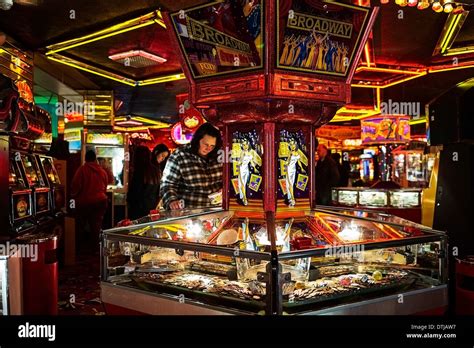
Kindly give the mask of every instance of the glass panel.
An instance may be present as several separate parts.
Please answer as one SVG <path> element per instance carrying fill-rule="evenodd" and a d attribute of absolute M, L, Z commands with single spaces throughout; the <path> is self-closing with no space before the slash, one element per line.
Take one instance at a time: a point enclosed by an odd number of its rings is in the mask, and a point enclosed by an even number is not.
<path fill-rule="evenodd" d="M 108 175 L 108 185 L 116 187 L 122 187 L 124 183 L 123 182 L 124 169 L 125 155 L 125 151 L 123 147 L 118 147 L 94 146 L 97 154 L 97 159 L 100 166 L 105 170 Z"/>
<path fill-rule="evenodd" d="M 10 160 L 9 182 L 9 186 L 13 186 L 17 188 L 22 189 L 26 188 L 26 186 L 22 176 L 18 168 L 12 157 Z"/>
<path fill-rule="evenodd" d="M 37 165 L 35 158 L 31 155 L 23 155 L 21 156 L 28 182 L 31 188 L 32 187 L 43 187 L 45 186 L 45 182 Z"/>
<path fill-rule="evenodd" d="M 364 190 L 359 192 L 359 205 L 364 206 L 387 206 L 388 204 L 388 197 L 387 192 L 383 191 L 372 191 Z"/>
<path fill-rule="evenodd" d="M 401 226 L 400 227 L 367 220 L 357 219 L 320 212 L 315 212 L 309 223 L 318 231 L 333 245 L 338 245 L 351 243 L 372 242 L 376 242 L 400 239 L 410 237 L 426 235 L 426 233 L 418 229 L 406 229 Z"/>
<path fill-rule="evenodd" d="M 313 258 L 308 279 L 293 281 L 287 285 L 289 295 L 284 297 L 284 310 L 291 312 L 296 307 L 312 305 L 311 310 L 318 309 L 319 303 L 323 307 L 323 303 L 327 301 L 334 301 L 351 302 L 359 301 L 361 295 L 365 300 L 389 293 L 426 288 L 442 284 L 443 277 L 440 271 L 440 260 L 438 255 L 441 248 L 439 242 L 423 243 L 394 248 L 389 248 L 365 251 L 363 245 L 359 245 L 357 249 L 346 249 L 335 254 L 327 253 L 325 257 Z"/>
<path fill-rule="evenodd" d="M 338 203 L 344 205 L 353 206 L 357 205 L 358 191 L 354 190 L 339 190 L 339 198 Z"/>
<path fill-rule="evenodd" d="M 390 194 L 390 198 L 391 206 L 400 208 L 413 207 L 420 207 L 420 192 L 408 191 L 393 191 L 388 194 Z"/>
<path fill-rule="evenodd" d="M 410 182 L 423 182 L 424 180 L 423 160 L 423 156 L 422 152 L 418 153 L 414 152 L 416 153 L 407 153 L 406 160 L 407 158 L 407 180 Z"/>
<path fill-rule="evenodd" d="M 40 160 L 44 170 L 48 179 L 51 184 L 56 185 L 60 184 L 59 176 L 58 175 L 54 166 L 53 161 L 49 158 L 44 157 L 40 157 Z"/>
<path fill-rule="evenodd" d="M 264 283 L 257 281 L 257 272 L 247 271 L 252 268 L 260 266 L 260 261 L 251 259 L 198 252 L 186 251 L 179 253 L 174 249 L 155 246 L 149 246 L 125 242 L 118 242 L 110 240 L 106 243 L 106 254 L 107 281 L 124 286 L 139 288 L 145 290 L 186 297 L 186 301 L 193 300 L 204 301 L 208 304 L 229 305 L 233 308 L 250 311 L 256 313 L 264 309 L 265 305 L 266 288 Z M 265 271 L 265 263 L 257 269 Z"/>

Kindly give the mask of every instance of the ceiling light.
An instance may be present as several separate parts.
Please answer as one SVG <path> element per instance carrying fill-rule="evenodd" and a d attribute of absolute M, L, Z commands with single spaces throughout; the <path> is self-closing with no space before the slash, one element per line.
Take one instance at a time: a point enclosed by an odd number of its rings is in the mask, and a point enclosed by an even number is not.
<path fill-rule="evenodd" d="M 137 68 L 151 66 L 163 63 L 167 61 L 167 59 L 151 53 L 141 50 L 132 50 L 125 52 L 119 53 L 109 56 L 109 59 L 111 59 L 126 66 Z"/>

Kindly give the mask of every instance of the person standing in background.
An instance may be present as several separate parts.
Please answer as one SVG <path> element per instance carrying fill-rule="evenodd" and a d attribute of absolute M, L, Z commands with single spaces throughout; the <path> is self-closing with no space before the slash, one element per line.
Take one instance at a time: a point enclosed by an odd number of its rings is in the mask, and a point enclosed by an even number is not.
<path fill-rule="evenodd" d="M 342 161 L 342 164 L 341 161 L 341 155 L 338 153 L 334 153 L 332 154 L 331 155 L 332 159 L 334 160 L 337 166 L 340 178 L 336 186 L 339 187 L 347 187 L 349 182 L 349 170 L 347 161 Z"/>
<path fill-rule="evenodd" d="M 218 159 L 218 155 L 222 145 L 222 140 L 220 131 L 209 123 L 205 123 L 197 129 L 190 143 L 179 148 L 171 155 L 167 163 L 162 177 L 160 194 L 163 200 L 163 204 L 166 209 L 175 210 L 186 208 L 203 208 L 212 205 L 209 196 L 222 190 L 222 164 Z"/>
<path fill-rule="evenodd" d="M 151 151 L 145 146 L 137 146 L 134 152 L 133 165 L 133 170 L 128 188 L 127 200 L 128 208 L 128 215 L 129 219 L 134 220 L 140 218 L 149 214 L 151 210 L 155 209 L 159 200 L 160 178 L 160 169 L 152 164 Z"/>
<path fill-rule="evenodd" d="M 332 187 L 336 187 L 339 181 L 340 177 L 336 162 L 328 155 L 328 148 L 324 145 L 320 144 L 317 148 L 318 161 L 317 161 L 315 173 L 316 191 L 316 203 L 319 205 L 331 205 L 331 191 Z"/>
<path fill-rule="evenodd" d="M 154 148 L 152 152 L 152 159 L 151 157 L 152 164 L 160 170 L 160 180 L 164 169 L 166 165 L 167 160 L 170 154 L 170 151 L 168 147 L 164 144 L 159 144 L 154 147 Z"/>
<path fill-rule="evenodd" d="M 79 247 L 86 247 L 91 251 L 97 251 L 99 246 L 99 237 L 102 225 L 103 218 L 107 208 L 107 193 L 108 175 L 98 164 L 95 152 L 92 150 L 88 150 L 85 156 L 85 162 L 76 172 L 73 178 L 71 188 L 71 197 L 75 203 L 77 229 L 82 232 L 79 237 Z M 87 225 L 89 228 L 88 233 L 86 229 Z"/>
<path fill-rule="evenodd" d="M 108 185 L 114 185 L 115 183 L 115 179 L 111 168 L 109 163 L 108 163 L 106 158 L 100 158 L 98 159 L 99 165 L 107 174 L 108 180 Z"/>

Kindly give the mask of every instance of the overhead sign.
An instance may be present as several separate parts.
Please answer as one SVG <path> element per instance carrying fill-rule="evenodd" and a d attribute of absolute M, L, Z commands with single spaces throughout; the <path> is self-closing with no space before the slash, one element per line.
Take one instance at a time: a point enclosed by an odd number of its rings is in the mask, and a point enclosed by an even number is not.
<path fill-rule="evenodd" d="M 339 140 L 360 138 L 361 134 L 361 128 L 358 126 L 341 126 L 329 125 L 325 125 L 316 130 L 316 137 L 321 138 L 325 138 L 330 140 L 334 140 L 338 141 Z"/>
<path fill-rule="evenodd" d="M 409 122 L 410 116 L 388 115 L 380 116 L 371 117 L 361 120 L 361 138 L 363 144 L 374 143 L 386 143 L 401 142 L 401 143 L 410 141 L 410 127 Z"/>
<path fill-rule="evenodd" d="M 361 43 L 362 37 L 368 22 L 370 12 L 369 8 L 340 3 L 333 1 L 277 0 L 277 68 L 345 77 L 353 63 L 354 55 Z"/>
<path fill-rule="evenodd" d="M 263 67 L 263 0 L 256 0 L 252 1 L 217 1 L 186 10 L 181 10 L 171 14 L 172 23 L 184 56 L 194 78 L 199 78 L 245 71 Z"/>

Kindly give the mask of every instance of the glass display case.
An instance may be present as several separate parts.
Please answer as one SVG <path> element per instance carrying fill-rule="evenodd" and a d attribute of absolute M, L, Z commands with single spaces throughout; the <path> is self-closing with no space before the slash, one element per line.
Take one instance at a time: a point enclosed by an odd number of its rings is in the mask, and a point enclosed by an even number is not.
<path fill-rule="evenodd" d="M 243 213 L 235 211 L 198 211 L 145 217 L 131 225 L 104 230 L 101 252 L 101 280 L 102 300 L 107 307 L 119 308 L 151 314 L 339 314 L 355 314 L 364 311 L 368 314 L 404 314 L 415 313 L 446 306 L 446 260 L 444 255 L 446 240 L 444 233 L 408 224 L 404 225 L 393 222 L 389 219 L 367 218 L 336 211 L 315 210 L 303 212 L 297 216 L 276 218 L 271 214 Z M 399 294 L 404 294 L 407 305 L 393 306 Z"/>
<path fill-rule="evenodd" d="M 426 164 L 423 151 L 419 150 L 405 150 L 397 149 L 392 152 L 393 157 L 392 178 L 393 181 L 398 183 L 403 187 L 423 187 L 426 185 L 427 177 L 425 176 Z"/>
<path fill-rule="evenodd" d="M 389 198 L 391 207 L 400 208 L 412 208 L 421 206 L 421 190 L 411 190 L 407 189 L 405 190 L 397 190 L 389 191 Z"/>
<path fill-rule="evenodd" d="M 421 208 L 421 189 L 377 189 L 355 188 L 341 188 L 332 188 L 332 198 L 333 204 L 340 206 L 375 208 L 395 208 L 399 209 L 414 208 Z"/>
<path fill-rule="evenodd" d="M 358 201 L 360 206 L 365 206 L 384 207 L 388 205 L 388 192 L 385 190 L 380 190 L 367 189 L 359 191 L 359 196 Z"/>
<path fill-rule="evenodd" d="M 358 202 L 358 196 L 359 194 L 358 189 L 352 189 L 348 188 L 346 189 L 332 190 L 333 196 L 333 201 L 338 201 L 341 205 L 350 206 L 357 206 Z"/>

